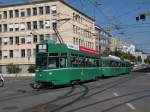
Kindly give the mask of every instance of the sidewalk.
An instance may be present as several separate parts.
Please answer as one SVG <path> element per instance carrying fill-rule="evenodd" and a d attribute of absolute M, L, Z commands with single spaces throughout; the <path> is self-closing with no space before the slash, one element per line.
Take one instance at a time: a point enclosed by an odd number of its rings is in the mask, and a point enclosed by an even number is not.
<path fill-rule="evenodd" d="M 35 73 L 30 73 L 32 74 L 28 73 L 23 73 L 25 74 L 3 74 L 4 77 L 34 77 L 35 75 Z"/>

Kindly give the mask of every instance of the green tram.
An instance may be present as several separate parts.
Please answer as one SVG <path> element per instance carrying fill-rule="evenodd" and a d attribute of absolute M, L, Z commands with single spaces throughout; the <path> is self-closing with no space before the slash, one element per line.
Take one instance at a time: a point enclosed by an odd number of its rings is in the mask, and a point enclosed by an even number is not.
<path fill-rule="evenodd" d="M 73 84 L 77 83 L 81 81 L 93 80 L 106 76 L 114 76 L 122 74 L 125 74 L 130 72 L 130 66 L 129 62 L 108 58 L 102 57 L 100 56 L 99 52 L 82 47 L 80 47 L 73 45 L 59 44 L 53 43 L 50 41 L 45 40 L 36 45 L 36 71 L 35 82 L 36 82 L 34 86 L 38 88 L 44 85 L 50 86 L 57 85 L 69 84 Z"/>

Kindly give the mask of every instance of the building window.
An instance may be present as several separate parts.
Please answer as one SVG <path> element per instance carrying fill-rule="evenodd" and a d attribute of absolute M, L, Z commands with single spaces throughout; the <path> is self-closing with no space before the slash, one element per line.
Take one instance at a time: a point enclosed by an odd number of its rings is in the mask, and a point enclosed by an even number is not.
<path fill-rule="evenodd" d="M 7 11 L 4 11 L 3 14 L 3 18 L 6 19 L 7 17 Z"/>
<path fill-rule="evenodd" d="M 0 59 L 2 59 L 2 50 L 0 50 Z"/>
<path fill-rule="evenodd" d="M 33 16 L 37 15 L 37 8 L 33 8 Z"/>
<path fill-rule="evenodd" d="M 7 45 L 9 41 L 10 40 L 6 37 L 4 37 L 3 40 L 4 45 Z"/>
<path fill-rule="evenodd" d="M 22 49 L 21 52 L 21 57 L 25 57 L 25 49 Z"/>
<path fill-rule="evenodd" d="M 78 38 L 76 38 L 76 45 L 78 45 Z"/>
<path fill-rule="evenodd" d="M 50 40 L 50 34 L 45 34 L 45 38 L 46 40 Z"/>
<path fill-rule="evenodd" d="M 9 37 L 9 41 L 10 45 L 13 45 L 13 37 Z"/>
<path fill-rule="evenodd" d="M 43 13 L 43 7 L 39 7 L 39 14 L 42 15 L 43 15 L 44 11 Z"/>
<path fill-rule="evenodd" d="M 75 37 L 73 37 L 73 44 L 77 44 L 75 42 Z"/>
<path fill-rule="evenodd" d="M 79 47 L 81 44 L 81 39 L 79 39 Z"/>
<path fill-rule="evenodd" d="M 43 21 L 39 21 L 39 28 L 41 29 L 45 28 L 44 27 Z"/>
<path fill-rule="evenodd" d="M 15 23 L 15 31 L 19 31 L 19 24 L 17 23 Z"/>
<path fill-rule="evenodd" d="M 2 19 L 2 14 L 0 14 L 0 19 Z"/>
<path fill-rule="evenodd" d="M 17 37 L 19 36 L 15 37 L 15 44 L 19 45 L 19 37 Z"/>
<path fill-rule="evenodd" d="M 44 35 L 42 35 L 44 34 L 40 35 L 40 41 L 44 40 Z"/>
<path fill-rule="evenodd" d="M 21 10 L 20 14 L 21 12 L 21 17 L 25 17 L 25 12 L 26 11 L 22 10 Z"/>
<path fill-rule="evenodd" d="M 2 45 L 2 37 L 0 37 L 0 45 Z"/>
<path fill-rule="evenodd" d="M 30 58 L 31 56 L 31 49 L 27 49 L 27 57 Z"/>
<path fill-rule="evenodd" d="M 10 50 L 9 53 L 10 58 L 13 58 L 13 50 Z"/>
<path fill-rule="evenodd" d="M 2 32 L 2 25 L 0 23 L 0 32 Z"/>
<path fill-rule="evenodd" d="M 50 26 L 51 22 L 48 20 L 45 21 L 45 26 L 46 28 L 50 28 L 51 24 Z"/>
<path fill-rule="evenodd" d="M 7 27 L 8 29 L 7 25 L 8 24 L 3 24 L 4 32 L 7 32 Z"/>
<path fill-rule="evenodd" d="M 51 8 L 52 14 L 58 13 L 57 12 L 56 6 L 52 6 Z"/>
<path fill-rule="evenodd" d="M 33 38 L 33 43 L 37 43 L 37 35 L 34 35 Z"/>
<path fill-rule="evenodd" d="M 55 42 L 57 42 L 57 37 L 56 33 L 52 33 L 52 40 Z"/>
<path fill-rule="evenodd" d="M 52 20 L 52 26 L 53 28 L 57 28 L 57 21 L 56 20 Z"/>
<path fill-rule="evenodd" d="M 13 10 L 9 10 L 9 18 L 13 18 Z"/>
<path fill-rule="evenodd" d="M 25 30 L 26 28 L 26 26 L 24 22 L 22 23 L 20 23 L 20 30 Z"/>
<path fill-rule="evenodd" d="M 9 51 L 5 50 L 4 49 L 3 54 L 4 59 L 8 58 L 9 54 Z"/>
<path fill-rule="evenodd" d="M 31 16 L 31 9 L 29 8 L 26 9 L 27 13 L 27 16 Z"/>
<path fill-rule="evenodd" d="M 75 29 L 76 29 L 75 25 L 73 25 L 73 33 L 75 33 Z"/>
<path fill-rule="evenodd" d="M 33 29 L 37 29 L 37 21 L 33 21 Z"/>
<path fill-rule="evenodd" d="M 21 44 L 25 44 L 25 37 L 20 37 L 21 41 Z"/>
<path fill-rule="evenodd" d="M 9 31 L 13 31 L 13 24 L 9 24 Z"/>
<path fill-rule="evenodd" d="M 27 22 L 27 30 L 31 30 L 31 22 Z"/>
<path fill-rule="evenodd" d="M 44 13 L 49 14 L 50 14 L 50 6 L 45 6 L 45 10 L 46 12 Z"/>
<path fill-rule="evenodd" d="M 25 40 L 27 44 L 31 44 L 31 35 L 27 35 L 29 36 L 26 36 Z"/>
<path fill-rule="evenodd" d="M 15 10 L 15 17 L 19 17 L 19 10 Z"/>

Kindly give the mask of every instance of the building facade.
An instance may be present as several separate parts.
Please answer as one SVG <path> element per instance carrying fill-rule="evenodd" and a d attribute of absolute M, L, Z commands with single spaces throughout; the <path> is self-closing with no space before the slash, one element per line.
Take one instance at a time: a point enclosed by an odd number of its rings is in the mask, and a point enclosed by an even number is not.
<path fill-rule="evenodd" d="M 99 26 L 95 26 L 95 39 L 96 37 L 95 42 L 95 49 L 98 51 L 100 51 L 100 36 L 101 28 Z"/>
<path fill-rule="evenodd" d="M 94 20 L 90 17 L 78 10 L 72 6 L 61 0 L 46 0 L 44 1 L 37 1 L 33 2 L 16 4 L 4 5 L 0 6 L 0 65 L 2 72 L 6 73 L 6 66 L 11 63 L 12 63 L 19 66 L 18 67 L 22 69 L 22 72 L 26 72 L 30 65 L 36 64 L 35 63 L 35 55 L 34 57 L 36 43 L 40 41 L 45 39 L 50 40 L 57 42 L 58 42 L 58 40 L 56 34 L 53 30 L 53 25 L 55 24 L 56 25 L 59 32 L 65 43 L 69 43 L 86 47 L 95 50 L 95 39 L 94 32 L 95 34 Z"/>
<path fill-rule="evenodd" d="M 95 27 L 95 36 L 96 40 L 95 45 L 95 49 L 101 52 L 101 54 L 104 50 L 109 49 L 110 49 L 111 45 L 111 36 L 112 38 L 111 34 L 106 31 L 99 26 L 97 24 Z"/>
<path fill-rule="evenodd" d="M 102 52 L 107 49 L 110 49 L 110 45 L 111 43 L 110 38 L 112 37 L 109 33 L 102 29 L 101 28 L 100 35 L 100 51 Z"/>

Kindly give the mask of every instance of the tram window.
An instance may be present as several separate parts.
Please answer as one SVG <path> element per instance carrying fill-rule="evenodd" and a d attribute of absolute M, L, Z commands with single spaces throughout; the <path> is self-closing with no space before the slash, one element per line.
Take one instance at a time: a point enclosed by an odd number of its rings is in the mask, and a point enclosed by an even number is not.
<path fill-rule="evenodd" d="M 89 62 L 89 67 L 92 67 L 93 65 L 93 61 L 90 57 Z"/>
<path fill-rule="evenodd" d="M 67 57 L 67 53 L 61 53 L 61 57 Z"/>
<path fill-rule="evenodd" d="M 109 67 L 109 64 L 107 60 L 105 62 L 105 66 L 108 67 Z"/>
<path fill-rule="evenodd" d="M 99 60 L 97 58 L 96 60 L 94 60 L 96 68 L 97 67 L 99 67 Z"/>
<path fill-rule="evenodd" d="M 50 58 L 51 57 L 56 56 L 58 56 L 58 53 L 49 53 Z"/>
<path fill-rule="evenodd" d="M 71 56 L 71 66 L 74 67 L 78 67 L 78 57 L 77 56 L 73 56 L 72 58 Z"/>
<path fill-rule="evenodd" d="M 85 67 L 85 58 L 82 56 L 80 56 L 78 61 L 79 61 L 78 65 L 79 63 L 79 67 Z"/>
<path fill-rule="evenodd" d="M 115 62 L 115 67 L 118 67 L 118 62 Z"/>
<path fill-rule="evenodd" d="M 89 59 L 90 58 L 86 58 L 85 61 L 85 66 L 88 67 L 90 66 L 89 62 L 90 64 Z"/>
<path fill-rule="evenodd" d="M 47 68 L 47 59 L 46 55 L 42 54 L 35 56 L 37 57 L 36 60 L 36 64 L 37 68 Z"/>
<path fill-rule="evenodd" d="M 121 67 L 121 63 L 119 61 L 118 63 L 118 67 Z"/>
<path fill-rule="evenodd" d="M 109 67 L 112 67 L 112 61 L 109 61 Z"/>
<path fill-rule="evenodd" d="M 60 68 L 65 68 L 66 66 L 66 58 L 60 58 Z"/>
<path fill-rule="evenodd" d="M 106 62 L 102 61 L 102 67 L 105 67 L 105 63 Z"/>
<path fill-rule="evenodd" d="M 59 68 L 59 58 L 55 57 L 49 57 L 48 62 L 48 68 L 52 68 L 50 69 L 55 68 Z"/>

